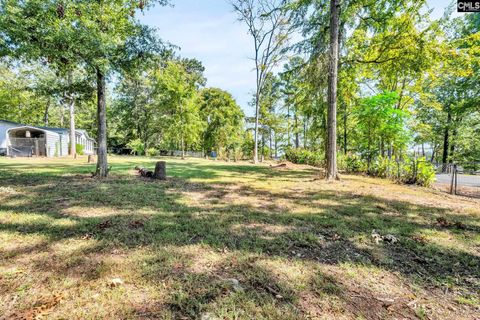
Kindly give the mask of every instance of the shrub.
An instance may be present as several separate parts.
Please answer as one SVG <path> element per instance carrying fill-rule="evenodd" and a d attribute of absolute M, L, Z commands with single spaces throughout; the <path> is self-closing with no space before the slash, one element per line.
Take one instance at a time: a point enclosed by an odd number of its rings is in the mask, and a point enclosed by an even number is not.
<path fill-rule="evenodd" d="M 159 151 L 155 148 L 148 148 L 146 152 L 146 155 L 150 157 L 153 157 L 159 155 Z"/>
<path fill-rule="evenodd" d="M 427 187 L 431 186 L 435 179 L 435 169 L 433 165 L 424 158 L 414 159 L 406 158 L 403 166 L 400 171 L 399 180 L 402 182 L 409 184 L 416 184 Z"/>
<path fill-rule="evenodd" d="M 375 176 L 383 178 L 392 178 L 396 176 L 397 163 L 394 157 L 391 159 L 387 158 L 389 157 L 384 157 L 380 156 L 374 161 L 373 161 L 371 165 L 369 174 Z"/>
<path fill-rule="evenodd" d="M 427 187 L 430 187 L 435 181 L 435 169 L 432 163 L 428 162 L 425 158 L 423 158 L 417 161 L 418 168 L 417 169 L 417 184 Z"/>
<path fill-rule="evenodd" d="M 361 172 L 366 171 L 366 165 L 358 155 L 348 153 L 350 154 L 344 155 L 343 154 L 338 156 L 338 169 L 341 170 L 345 171 L 348 173 L 357 173 Z"/>
<path fill-rule="evenodd" d="M 84 146 L 80 144 L 76 144 L 75 148 L 76 150 L 76 154 L 80 155 L 84 155 Z"/>
<path fill-rule="evenodd" d="M 427 187 L 431 186 L 435 179 L 435 169 L 433 165 L 424 158 L 415 159 L 408 157 L 403 158 L 402 161 L 398 161 L 395 157 L 390 158 L 381 156 L 370 163 L 370 168 L 367 168 L 366 162 L 357 155 L 353 154 L 339 156 L 338 166 L 340 170 L 344 170 L 349 173 L 366 173 L 369 175 L 383 178 L 387 178 L 395 180 L 401 183 L 411 184 L 415 184 Z"/>
<path fill-rule="evenodd" d="M 314 166 L 321 166 L 323 163 L 323 158 L 324 160 L 323 154 L 301 148 L 291 148 L 293 149 L 288 149 L 285 155 L 286 160 L 296 164 L 306 164 Z"/>
<path fill-rule="evenodd" d="M 139 139 L 134 139 L 136 140 L 131 140 L 127 145 L 128 148 L 132 150 L 132 154 L 139 155 L 144 155 L 145 153 L 144 146 L 143 142 Z"/>

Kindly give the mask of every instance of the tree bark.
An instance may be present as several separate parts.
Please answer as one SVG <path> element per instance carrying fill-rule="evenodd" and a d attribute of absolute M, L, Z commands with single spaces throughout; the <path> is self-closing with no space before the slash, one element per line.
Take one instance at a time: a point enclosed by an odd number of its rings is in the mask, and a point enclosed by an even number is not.
<path fill-rule="evenodd" d="M 446 169 L 446 164 L 448 160 L 449 148 L 449 130 L 451 122 L 451 113 L 449 109 L 448 108 L 447 115 L 447 122 L 445 126 L 444 135 L 443 151 L 442 158 L 443 171 L 447 170 Z"/>
<path fill-rule="evenodd" d="M 278 159 L 278 141 L 277 132 L 275 132 L 274 135 L 274 140 L 275 154 L 275 158 Z"/>
<path fill-rule="evenodd" d="M 44 124 L 47 128 L 49 124 L 49 112 L 50 104 L 50 100 L 48 100 L 46 105 L 44 115 Z"/>
<path fill-rule="evenodd" d="M 303 137 L 304 139 L 303 143 L 305 150 L 307 147 L 308 142 L 307 133 L 307 125 L 308 119 L 306 116 L 304 119 L 303 129 L 304 133 L 303 131 Z"/>
<path fill-rule="evenodd" d="M 182 154 L 181 158 L 182 160 L 185 159 L 185 146 L 184 139 L 182 136 L 181 140 L 181 144 Z"/>
<path fill-rule="evenodd" d="M 290 121 L 290 107 L 288 103 L 287 105 L 287 148 L 290 148 L 291 142 L 291 138 Z"/>
<path fill-rule="evenodd" d="M 270 158 L 273 158 L 273 147 L 272 134 L 272 130 L 273 129 L 269 128 L 269 144 L 270 148 L 269 153 L 270 151 Z"/>
<path fill-rule="evenodd" d="M 300 147 L 300 143 L 298 129 L 298 119 L 296 110 L 295 109 L 294 117 L 294 121 L 295 139 L 295 148 L 299 149 L 298 148 Z"/>
<path fill-rule="evenodd" d="M 265 136 L 266 135 L 262 134 L 262 144 L 261 157 L 260 162 L 263 162 L 265 158 Z"/>
<path fill-rule="evenodd" d="M 449 157 L 450 155 L 449 163 L 453 163 L 454 162 L 454 158 L 456 143 L 455 145 L 456 140 L 457 130 L 454 128 L 452 131 L 450 145 Z"/>
<path fill-rule="evenodd" d="M 257 86 L 257 92 L 255 100 L 255 124 L 254 137 L 254 141 L 253 160 L 254 164 L 258 164 L 258 137 L 259 117 L 259 94 L 258 83 Z"/>
<path fill-rule="evenodd" d="M 347 138 L 348 140 L 347 133 L 347 105 L 348 104 L 344 103 L 344 113 L 343 117 L 344 127 L 343 137 L 344 141 L 344 154 L 346 155 L 348 151 Z"/>
<path fill-rule="evenodd" d="M 75 101 L 73 97 L 70 97 L 69 116 L 70 114 L 70 128 L 69 132 L 70 136 L 70 155 L 75 158 L 76 156 L 76 144 L 75 123 Z"/>
<path fill-rule="evenodd" d="M 431 157 L 430 162 L 433 163 L 435 159 L 435 155 L 437 151 L 437 147 L 435 144 L 432 149 L 432 153 Z"/>
<path fill-rule="evenodd" d="M 62 106 L 60 109 L 60 127 L 64 128 L 62 127 L 64 127 L 64 109 Z"/>
<path fill-rule="evenodd" d="M 339 0 L 330 0 L 330 42 L 329 63 L 328 86 L 328 103 L 327 126 L 327 149 L 326 158 L 327 162 L 326 175 L 326 180 L 334 180 L 339 178 L 338 174 L 336 152 L 336 144 L 337 134 L 336 130 L 337 120 L 337 92 L 338 70 L 338 56 L 339 34 Z"/>
<path fill-rule="evenodd" d="M 155 170 L 153 176 L 153 178 L 161 180 L 166 180 L 166 162 L 164 161 L 160 161 L 156 163 Z"/>
<path fill-rule="evenodd" d="M 102 71 L 98 67 L 96 71 L 97 75 L 97 111 L 98 139 L 97 137 L 98 149 L 96 176 L 99 178 L 104 178 L 108 176 L 107 144 L 107 135 L 106 112 L 106 88 L 105 77 Z"/>
<path fill-rule="evenodd" d="M 65 92 L 65 97 L 70 101 L 69 110 L 69 124 L 70 146 L 70 155 L 74 158 L 76 158 L 76 144 L 75 123 L 75 99 L 71 93 L 69 96 L 68 92 Z M 70 71 L 67 76 L 67 81 L 69 86 L 73 85 L 72 84 L 72 72 Z"/>

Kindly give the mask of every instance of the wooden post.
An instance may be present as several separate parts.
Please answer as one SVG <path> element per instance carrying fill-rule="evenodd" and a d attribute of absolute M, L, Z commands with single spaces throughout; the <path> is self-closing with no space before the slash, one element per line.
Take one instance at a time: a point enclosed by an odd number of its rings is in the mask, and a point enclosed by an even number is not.
<path fill-rule="evenodd" d="M 39 148 L 38 139 L 36 138 L 34 139 L 35 145 L 35 156 L 37 156 L 38 158 L 39 154 Z"/>
<path fill-rule="evenodd" d="M 160 161 L 156 163 L 156 164 L 154 173 L 153 178 L 161 180 L 166 180 L 166 162 L 164 161 Z"/>
<path fill-rule="evenodd" d="M 455 183 L 454 186 L 454 193 L 456 196 L 457 192 L 457 177 L 458 173 L 457 169 L 457 165 L 455 163 L 454 168 Z"/>
<path fill-rule="evenodd" d="M 454 188 L 456 172 L 456 165 L 452 164 L 451 166 L 450 164 L 452 178 L 451 179 L 450 194 L 454 195 L 456 190 Z"/>

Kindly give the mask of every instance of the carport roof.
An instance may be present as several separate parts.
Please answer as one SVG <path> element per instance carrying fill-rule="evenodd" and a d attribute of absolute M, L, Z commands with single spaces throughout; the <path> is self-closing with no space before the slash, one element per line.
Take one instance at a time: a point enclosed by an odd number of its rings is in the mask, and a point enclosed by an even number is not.
<path fill-rule="evenodd" d="M 24 129 L 37 130 L 45 132 L 49 132 L 56 133 L 56 132 L 49 130 L 45 128 L 32 126 L 24 125 L 19 124 L 18 126 L 9 128 L 7 131 L 8 132 L 14 131 L 20 129 Z"/>

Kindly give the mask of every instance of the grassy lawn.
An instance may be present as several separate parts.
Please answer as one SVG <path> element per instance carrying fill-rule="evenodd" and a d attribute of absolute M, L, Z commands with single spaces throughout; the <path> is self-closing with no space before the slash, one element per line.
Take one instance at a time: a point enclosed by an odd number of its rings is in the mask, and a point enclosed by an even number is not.
<path fill-rule="evenodd" d="M 167 159 L 168 182 L 152 181 L 138 177 L 133 169 L 136 164 L 154 168 L 155 158 L 111 157 L 112 171 L 108 180 L 100 181 L 89 178 L 94 168 L 82 157 L 78 159 L 18 159 L 0 158 L 0 319 L 256 319 L 478 319 L 480 312 L 480 200 L 453 197 L 423 188 L 396 185 L 388 181 L 357 176 L 343 176 L 341 182 L 332 184 L 316 179 L 316 172 L 308 168 L 281 168 L 215 161 Z M 392 234 L 399 242 L 373 241 L 372 229 L 381 235 Z"/>

